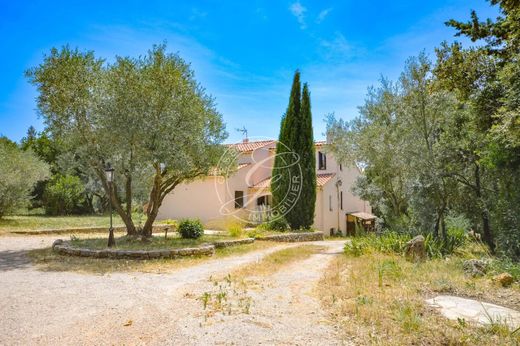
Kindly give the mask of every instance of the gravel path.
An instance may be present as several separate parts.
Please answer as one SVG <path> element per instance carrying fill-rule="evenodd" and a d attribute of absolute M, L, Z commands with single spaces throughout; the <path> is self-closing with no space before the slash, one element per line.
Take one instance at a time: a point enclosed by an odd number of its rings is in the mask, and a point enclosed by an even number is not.
<path fill-rule="evenodd" d="M 56 237 L 0 237 L 0 345 L 49 344 L 72 345 L 130 345 L 153 344 L 190 345 L 219 344 L 224 345 L 279 344 L 336 344 L 335 331 L 326 321 L 317 300 L 311 296 L 314 285 L 334 254 L 342 250 L 343 242 L 333 241 L 315 242 L 311 243 L 325 246 L 328 250 L 295 264 L 286 267 L 273 275 L 257 280 L 258 286 L 244 293 L 251 299 L 251 311 L 228 314 L 218 312 L 209 318 L 198 297 L 213 287 L 212 277 L 225 275 L 236 268 L 255 261 L 272 252 L 301 244 L 284 244 L 268 249 L 208 262 L 192 267 L 165 274 L 135 273 L 121 273 L 105 275 L 93 275 L 68 272 L 45 272 L 34 269 L 24 254 L 25 250 L 49 246 Z"/>

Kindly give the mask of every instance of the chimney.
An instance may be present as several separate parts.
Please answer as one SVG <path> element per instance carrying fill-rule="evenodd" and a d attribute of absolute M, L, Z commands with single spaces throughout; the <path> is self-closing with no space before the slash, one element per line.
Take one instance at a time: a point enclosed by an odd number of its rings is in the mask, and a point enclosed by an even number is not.
<path fill-rule="evenodd" d="M 243 139 L 243 143 L 248 143 L 249 141 L 249 140 L 247 137 Z"/>

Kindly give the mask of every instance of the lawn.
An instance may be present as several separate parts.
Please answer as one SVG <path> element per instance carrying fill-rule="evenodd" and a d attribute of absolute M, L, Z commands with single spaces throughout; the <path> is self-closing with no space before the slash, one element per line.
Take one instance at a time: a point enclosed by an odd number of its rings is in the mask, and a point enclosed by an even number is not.
<path fill-rule="evenodd" d="M 217 235 L 205 235 L 197 239 L 182 239 L 178 233 L 173 233 L 166 238 L 162 235 L 158 236 L 154 236 L 149 240 L 145 242 L 132 237 L 122 236 L 115 239 L 116 243 L 114 249 L 133 250 L 163 249 L 172 248 L 195 247 L 205 243 L 210 243 L 221 240 L 226 240 L 239 239 L 241 238 Z M 78 238 L 74 237 L 71 241 L 71 246 L 98 250 L 107 248 L 107 237 L 93 238 Z"/>
<path fill-rule="evenodd" d="M 24 215 L 22 216 L 6 216 L 0 219 L 0 234 L 3 234 L 15 231 L 20 232 L 30 232 L 40 230 L 77 228 L 90 227 L 109 227 L 109 215 L 93 215 L 71 216 L 55 216 L 33 215 Z M 114 226 L 122 226 L 124 225 L 121 219 L 118 215 L 114 214 L 113 219 Z M 134 215 L 134 221 L 137 225 L 139 222 L 139 215 Z M 145 217 L 141 217 L 141 223 L 145 221 Z"/>
<path fill-rule="evenodd" d="M 358 256 L 346 255 L 338 257 L 327 270 L 316 291 L 334 321 L 343 331 L 345 339 L 361 344 L 388 345 L 519 345 L 520 337 L 518 332 L 512 335 L 505 325 L 498 323 L 488 326 L 477 326 L 463 320 L 455 321 L 447 320 L 425 303 L 424 299 L 442 295 L 450 295 L 467 297 L 502 305 L 515 309 L 520 309 L 520 288 L 517 283 L 508 288 L 500 287 L 492 282 L 491 278 L 496 272 L 480 278 L 469 277 L 464 274 L 462 264 L 466 257 L 481 257 L 484 253 L 472 253 L 473 249 L 464 249 L 460 253 L 441 259 L 428 260 L 422 263 L 410 263 L 398 254 L 385 254 L 377 252 L 370 252 Z"/>

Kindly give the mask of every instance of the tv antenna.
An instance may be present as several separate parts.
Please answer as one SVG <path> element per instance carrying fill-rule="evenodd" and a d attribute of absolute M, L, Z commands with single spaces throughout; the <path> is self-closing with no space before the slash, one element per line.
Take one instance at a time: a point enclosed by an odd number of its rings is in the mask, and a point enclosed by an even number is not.
<path fill-rule="evenodd" d="M 245 140 L 249 139 L 248 138 L 248 131 L 245 127 L 244 125 L 242 128 L 238 128 L 234 129 L 238 132 L 241 132 L 244 137 Z"/>

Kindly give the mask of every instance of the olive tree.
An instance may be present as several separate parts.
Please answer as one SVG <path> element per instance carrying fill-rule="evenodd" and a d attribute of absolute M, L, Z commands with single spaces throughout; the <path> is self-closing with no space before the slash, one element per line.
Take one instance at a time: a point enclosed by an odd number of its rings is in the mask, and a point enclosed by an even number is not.
<path fill-rule="evenodd" d="M 128 235 L 136 235 L 138 231 L 132 218 L 135 203 L 146 203 L 144 211 L 147 217 L 142 229 L 143 236 L 151 236 L 152 226 L 163 200 L 178 184 L 207 174 L 216 164 L 223 151 L 222 143 L 227 135 L 222 117 L 216 110 L 214 101 L 196 81 L 189 65 L 177 55 L 167 53 L 165 44 L 153 47 L 146 55 L 137 58 L 118 57 L 110 64 L 96 57 L 93 52 L 83 52 L 64 47 L 60 50 L 52 49 L 39 66 L 27 71 L 27 77 L 39 89 L 38 107 L 51 133 L 62 141 L 89 170 L 97 177 L 126 226 Z M 104 171 L 109 162 L 116 170 L 114 184 L 107 182 Z"/>

